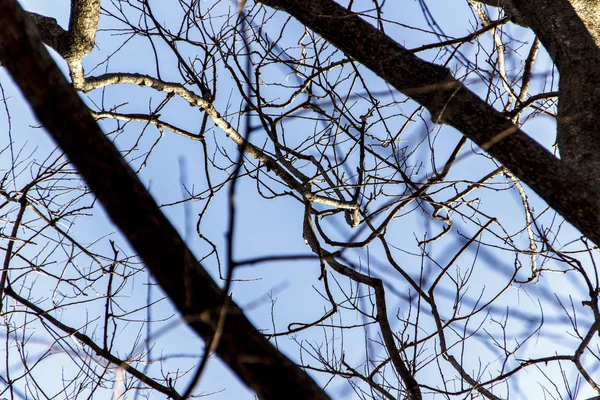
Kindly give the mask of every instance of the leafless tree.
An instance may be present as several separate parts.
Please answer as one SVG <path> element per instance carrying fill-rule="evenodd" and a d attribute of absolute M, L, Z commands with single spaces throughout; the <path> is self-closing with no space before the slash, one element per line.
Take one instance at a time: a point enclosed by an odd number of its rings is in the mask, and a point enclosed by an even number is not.
<path fill-rule="evenodd" d="M 514 398 L 590 398 L 600 395 L 600 280 L 596 266 L 600 229 L 600 137 L 600 4 L 594 0 L 378 1 L 287 0 L 225 1 L 72 0 L 68 25 L 52 16 L 21 11 L 14 0 L 0 0 L 0 60 L 59 147 L 35 149 L 20 136 L 27 125 L 34 125 L 11 99 L 18 93 L 5 77 L 0 80 L 4 109 L 5 142 L 0 158 L 8 165 L 0 182 L 3 262 L 0 284 L 3 337 L 0 398 L 148 397 L 232 396 L 226 383 L 222 393 L 205 393 L 207 365 L 214 353 L 261 398 Z M 97 198 L 123 236 L 104 225 Z M 68 84 L 41 44 L 40 38 L 71 78 Z M 183 239 L 160 209 L 179 227 Z"/>

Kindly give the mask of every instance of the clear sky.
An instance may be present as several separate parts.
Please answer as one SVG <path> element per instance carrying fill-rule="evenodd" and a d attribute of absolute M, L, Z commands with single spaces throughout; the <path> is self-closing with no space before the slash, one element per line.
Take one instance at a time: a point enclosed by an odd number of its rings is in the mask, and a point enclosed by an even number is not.
<path fill-rule="evenodd" d="M 484 237 L 488 245 L 473 245 L 453 263 L 452 272 L 436 292 L 446 316 L 458 308 L 471 309 L 491 299 L 505 284 L 509 287 L 488 313 L 456 325 L 466 336 L 478 328 L 464 349 L 452 349 L 463 358 L 465 369 L 487 375 L 517 366 L 515 357 L 505 366 L 494 364 L 504 356 L 493 340 L 508 325 L 510 347 L 516 348 L 522 334 L 538 336 L 519 349 L 530 357 L 548 353 L 549 346 L 559 353 L 572 348 L 570 325 L 565 309 L 577 312 L 583 326 L 590 322 L 580 302 L 586 297 L 580 281 L 564 279 L 564 272 L 545 274 L 543 281 L 527 285 L 509 284 L 515 266 L 520 266 L 519 279 L 527 278 L 531 257 L 503 250 L 502 229 L 492 228 Z M 196 234 L 196 221 L 206 202 L 179 203 L 184 196 L 201 194 L 207 187 L 204 171 L 204 149 L 201 144 L 165 130 L 164 135 L 142 123 L 131 123 L 118 132 L 114 121 L 99 123 L 121 150 L 135 148 L 126 157 L 136 169 L 143 164 L 145 153 L 157 143 L 139 175 L 175 226 L 212 276 L 219 280 L 219 261 L 224 268 L 228 198 L 225 189 L 214 197 L 199 229 L 219 250 L 219 260 L 211 251 L 211 246 Z M 521 201 L 516 190 L 495 191 L 482 189 L 470 197 L 472 215 L 450 212 L 454 225 L 451 232 L 433 246 L 419 246 L 417 242 L 442 231 L 444 224 L 427 216 L 431 206 L 398 216 L 386 231 L 396 258 L 417 279 L 430 279 L 479 228 L 469 217 L 484 224 L 483 213 L 500 219 L 504 229 L 512 235 L 515 247 L 527 250 L 528 238 L 524 231 Z M 237 271 L 231 294 L 258 328 L 268 331 L 284 331 L 290 324 L 317 320 L 327 309 L 317 261 L 288 261 L 245 267 Z M 119 295 L 126 307 L 118 311 L 128 316 L 116 327 L 115 346 L 123 359 L 151 348 L 150 363 L 137 365 L 157 377 L 193 369 L 204 347 L 178 319 L 166 300 L 150 307 L 153 322 L 149 331 L 141 321 L 149 315 L 139 308 L 162 297 L 160 290 L 148 286 L 148 275 L 142 271 L 126 284 Z M 311 254 L 302 236 L 303 205 L 288 195 L 270 201 L 261 196 L 255 180 L 244 177 L 237 182 L 235 256 L 237 260 L 276 255 Z M 152 49 L 144 38 L 131 38 L 112 29 L 119 25 L 103 14 L 96 48 L 85 60 L 84 67 L 91 76 L 107 72 L 134 72 L 156 75 L 156 64 Z M 279 337 L 275 343 L 289 356 L 298 361 L 300 344 L 305 347 L 321 343 L 331 355 L 344 341 L 346 362 L 360 366 L 369 350 L 383 357 L 375 327 L 340 332 L 317 328 L 289 337 Z M 365 248 L 345 250 L 344 258 L 386 281 L 389 316 L 398 331 L 403 325 L 394 318 L 410 318 L 407 305 L 418 306 L 403 279 L 394 272 L 379 244 Z M 75 305 L 75 292 L 65 293 L 66 288 L 40 276 L 39 280 L 22 280 L 36 290 L 32 296 L 46 305 L 56 301 L 56 316 L 94 336 L 94 329 L 102 325 L 103 300 Z M 0 79 L 11 118 L 12 147 L 42 160 L 55 150 L 50 139 L 35 123 L 30 112 L 2 69 Z M 456 132 L 420 118 L 399 139 L 415 152 L 407 162 L 421 163 L 416 181 L 424 181 L 433 171 L 430 148 L 436 148 L 436 160 L 444 160 L 462 137 Z M 77 372 L 78 364 L 71 359 L 93 362 L 76 343 L 69 349 L 53 347 L 51 339 L 39 326 L 32 333 L 31 360 L 44 360 L 35 372 L 49 392 L 60 388 L 63 377 Z M 87 217 L 79 217 L 73 226 L 64 227 L 82 243 L 91 243 L 94 252 L 111 254 L 110 240 L 114 240 L 124 256 L 134 255 L 96 203 Z M 147 89 L 121 85 L 81 96 L 93 108 L 119 106 L 119 112 L 144 113 L 164 99 Z M 436 20 L 439 39 L 461 37 L 473 31 L 473 16 L 465 1 L 426 1 Z M 196 390 L 217 399 L 251 399 L 255 398 L 216 358 L 212 358 Z M 483 37 L 484 46 L 464 45 L 449 67 L 482 97 L 491 96 L 484 82 L 463 59 L 491 64 L 490 39 Z M 477 180 L 496 167 L 493 160 L 471 153 L 457 162 L 448 179 L 456 181 L 455 189 L 465 188 L 465 181 Z M 530 390 L 537 395 L 544 390 L 528 387 L 526 381 L 568 381 L 575 376 L 571 369 L 541 368 L 531 370 L 511 388 L 514 398 L 526 398 Z M 203 113 L 176 99 L 161 112 L 161 118 L 196 133 L 202 123 Z M 237 87 L 221 64 L 215 107 L 223 114 L 236 111 L 241 101 Z M 206 135 L 209 154 L 225 167 L 225 153 L 236 159 L 237 147 L 212 125 Z M 70 1 L 22 0 L 24 8 L 56 18 L 66 28 Z M 555 128 L 552 119 L 541 114 L 527 121 L 523 129 L 550 149 L 553 144 Z M 386 31 L 409 49 L 436 40 L 434 34 L 390 24 Z M 401 1 L 402 12 L 390 14 L 390 18 L 428 30 L 419 1 Z M 284 83 L 297 84 L 289 70 L 273 68 L 264 81 L 281 83 L 281 87 L 264 87 L 264 97 L 288 96 Z M 285 125 L 290 143 L 303 143 L 307 132 L 323 128 L 316 122 L 290 119 Z M 335 398 L 358 398 L 345 379 L 314 375 Z M 546 77 L 552 66 L 543 51 L 535 66 L 533 91 L 549 91 L 553 87 Z M 324 220 L 323 229 L 336 240 L 347 240 L 358 231 L 346 227 L 341 216 Z M 430 358 L 425 358 L 417 379 L 434 387 L 434 373 L 451 374 L 449 366 L 439 366 Z M 392 104 L 381 113 L 409 115 L 417 106 L 412 102 L 393 102 L 391 98 L 400 94 L 381 95 L 382 102 Z M 180 80 L 172 56 L 158 43 L 164 80 Z M 151 1 L 159 20 L 168 24 L 177 19 L 170 2 Z M 362 323 L 362 315 L 343 309 L 330 321 L 349 325 Z M 304 32 L 301 26 L 290 22 L 281 44 L 295 45 Z M 453 303 L 457 282 L 468 274 L 469 293 L 460 306 Z M 579 234 L 565 225 L 556 247 L 579 248 L 581 243 L 568 244 Z M 390 89 L 368 71 L 362 71 L 369 91 L 381 93 Z M 334 273 L 334 295 L 341 299 L 346 291 L 359 289 Z M 516 28 L 508 32 L 515 35 L 524 55 L 532 39 L 525 29 Z M 389 127 L 377 124 L 372 131 L 399 131 L 404 120 L 391 118 Z M 48 263 L 64 263 L 69 255 L 67 249 L 48 255 Z M 511 76 L 518 75 L 521 60 L 516 56 L 506 58 Z M 432 330 L 433 320 L 425 314 L 420 318 L 420 335 Z M 529 199 L 538 216 L 544 210 L 545 204 L 528 190 Z M 539 262 L 556 271 L 565 271 L 565 265 L 539 256 Z M 438 61 L 449 56 L 434 50 L 418 54 L 425 59 Z M 557 228 L 553 213 L 541 215 L 540 226 Z M 228 13 L 233 3 L 222 2 L 211 12 L 216 16 Z M 265 132 L 254 131 L 251 141 L 258 146 L 268 141 Z M 34 389 L 19 387 L 15 398 L 32 398 Z M 99 399 L 112 398 L 114 388 L 107 387 L 93 395 Z M 90 295 L 106 286 L 106 277 L 88 287 Z M 357 100 L 351 111 L 358 116 L 368 103 Z M 1 153 L 0 164 L 10 166 L 10 151 Z M 399 185 L 385 200 L 398 199 L 403 190 Z M 91 260 L 80 254 L 78 266 L 93 265 Z M 0 135 L 0 149 L 9 145 L 9 135 Z M 24 372 L 13 352 L 9 364 Z M 438 343 L 431 340 L 419 350 L 431 351 Z M 389 158 L 394 149 L 379 147 L 380 154 Z M 497 178 L 494 185 L 507 189 L 506 178 Z M 116 12 L 115 4 L 101 1 L 107 11 Z M 25 173 L 16 179 L 16 188 L 30 177 Z M 534 329 L 541 321 L 540 305 L 544 304 L 544 326 Z M 8 116 L 0 111 L 0 125 L 4 130 Z M 211 169 L 216 182 L 226 174 Z M 105 63 L 106 57 L 123 45 L 118 54 Z M 357 2 L 356 9 L 370 6 L 371 2 Z M 490 365 L 480 366 L 478 356 L 482 356 Z M 165 396 L 152 392 L 148 398 L 159 399 Z M 497 389 L 501 396 L 509 389 L 500 385 Z M 280 13 L 274 18 L 281 23 L 287 17 Z M 245 121 L 232 115 L 232 125 Z M 177 387 L 183 391 L 188 373 Z M 346 152 L 348 144 L 340 143 L 339 150 Z M 367 297 L 359 305 L 369 309 Z M 6 365 L 2 365 L 0 376 L 6 376 Z M 317 367 L 317 361 L 302 360 Z M 579 399 L 592 392 L 581 391 Z M 493 104 L 500 109 L 502 98 Z M 202 0 L 207 8 L 214 3 Z M 63 71 L 66 65 L 57 57 Z M 473 148 L 469 142 L 464 153 Z M 429 145 L 415 146 L 422 141 Z"/>

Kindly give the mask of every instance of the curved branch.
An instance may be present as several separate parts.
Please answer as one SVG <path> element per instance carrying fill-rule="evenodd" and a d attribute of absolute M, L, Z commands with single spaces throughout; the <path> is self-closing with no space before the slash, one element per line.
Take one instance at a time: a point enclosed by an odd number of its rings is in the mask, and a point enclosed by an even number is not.
<path fill-rule="evenodd" d="M 177 83 L 165 82 L 147 75 L 126 73 L 113 73 L 87 78 L 80 82 L 79 89 L 85 92 L 101 88 L 108 85 L 121 84 L 131 84 L 149 87 L 168 94 L 175 94 L 187 101 L 190 105 L 201 108 L 217 127 L 221 129 L 239 148 L 243 148 L 245 153 L 266 165 L 291 188 L 297 192 L 304 198 L 311 201 L 351 212 L 351 226 L 356 227 L 359 222 L 359 207 L 356 201 L 346 201 L 316 194 L 306 187 L 305 182 L 300 182 L 283 167 L 279 164 L 277 159 L 270 156 L 264 151 L 248 141 L 219 113 L 210 101 Z"/>
<path fill-rule="evenodd" d="M 377 314 L 376 319 L 381 331 L 385 346 L 390 356 L 392 363 L 405 385 L 409 400 L 422 400 L 422 395 L 419 384 L 407 365 L 402 359 L 399 351 L 396 345 L 394 335 L 388 319 L 388 315 L 383 282 L 379 279 L 361 273 L 340 263 L 333 254 L 321 248 L 315 233 L 312 222 L 310 211 L 310 205 L 306 204 L 305 209 L 303 228 L 303 236 L 308 247 L 333 269 L 340 274 L 348 277 L 356 282 L 364 284 L 372 288 L 375 293 Z"/>

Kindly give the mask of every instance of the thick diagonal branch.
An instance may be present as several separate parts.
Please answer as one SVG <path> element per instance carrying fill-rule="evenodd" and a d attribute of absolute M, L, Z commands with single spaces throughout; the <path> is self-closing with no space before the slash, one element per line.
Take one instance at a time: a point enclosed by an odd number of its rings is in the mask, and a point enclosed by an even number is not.
<path fill-rule="evenodd" d="M 7 68 L 19 86 L 40 120 L 82 175 L 91 189 L 96 194 L 110 216 L 136 250 L 156 279 L 189 324 L 202 337 L 209 340 L 214 334 L 224 294 L 195 258 L 176 231 L 161 212 L 148 192 L 111 142 L 106 138 L 81 100 L 68 83 L 43 46 L 34 28 L 26 23 L 26 15 L 15 0 L 0 0 L 0 60 Z M 327 395 L 304 371 L 284 356 L 253 327 L 239 307 L 230 300 L 227 318 L 217 352 L 221 359 L 249 386 L 263 399 L 328 399 Z"/>
<path fill-rule="evenodd" d="M 600 134 L 600 121 L 597 117 L 597 113 L 600 108 L 600 0 L 555 0 L 550 2 L 543 0 L 478 0 L 479 2 L 504 8 L 509 14 L 518 15 L 520 20 L 533 30 L 552 58 L 560 74 L 560 99 L 558 105 L 557 132 L 557 142 L 562 160 L 578 171 L 592 185 L 600 185 Z"/>
<path fill-rule="evenodd" d="M 264 4 L 285 11 L 338 47 L 347 55 L 359 61 L 397 89 L 429 109 L 435 122 L 451 125 L 488 152 L 531 188 L 568 221 L 596 243 L 600 243 L 600 193 L 595 187 L 586 184 L 577 171 L 567 166 L 523 132 L 509 120 L 452 77 L 446 68 L 421 60 L 385 34 L 358 16 L 331 0 L 315 0 L 308 2 L 301 0 L 258 0 Z"/>
<path fill-rule="evenodd" d="M 536 34 L 554 61 L 560 74 L 557 128 L 557 141 L 561 158 L 580 173 L 592 185 L 600 185 L 600 133 L 600 121 L 597 114 L 600 109 L 600 0 L 554 0 L 550 2 L 541 0 L 512 0 L 513 7 L 527 20 L 527 24 Z"/>

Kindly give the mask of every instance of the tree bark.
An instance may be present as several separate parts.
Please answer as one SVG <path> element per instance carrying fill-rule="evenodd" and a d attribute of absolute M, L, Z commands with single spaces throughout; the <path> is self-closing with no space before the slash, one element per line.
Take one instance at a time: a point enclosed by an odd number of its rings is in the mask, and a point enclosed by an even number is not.
<path fill-rule="evenodd" d="M 597 116 L 600 105 L 600 0 L 555 0 L 550 2 L 539 0 L 504 0 L 500 5 L 506 8 L 509 13 L 518 13 L 519 19 L 534 31 L 552 58 L 560 74 L 559 86 L 560 92 L 558 107 L 557 130 L 557 142 L 562 160 L 578 171 L 590 185 L 600 186 L 600 120 Z M 488 5 L 493 1 L 483 1 Z"/>

